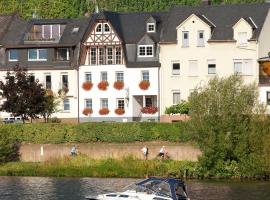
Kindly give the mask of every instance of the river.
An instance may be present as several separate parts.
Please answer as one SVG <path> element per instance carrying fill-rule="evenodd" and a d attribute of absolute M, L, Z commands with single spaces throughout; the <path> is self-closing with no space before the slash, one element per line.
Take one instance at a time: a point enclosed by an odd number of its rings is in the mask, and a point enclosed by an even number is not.
<path fill-rule="evenodd" d="M 126 186 L 139 180 L 137 179 L 123 179 L 101 178 L 57 178 L 35 177 L 0 177 L 0 199 L 3 200 L 83 200 L 86 195 L 96 194 L 111 191 L 117 191 Z M 250 182 L 228 181 L 187 181 L 188 190 L 192 200 L 266 200 L 270 200 L 270 182 Z"/>

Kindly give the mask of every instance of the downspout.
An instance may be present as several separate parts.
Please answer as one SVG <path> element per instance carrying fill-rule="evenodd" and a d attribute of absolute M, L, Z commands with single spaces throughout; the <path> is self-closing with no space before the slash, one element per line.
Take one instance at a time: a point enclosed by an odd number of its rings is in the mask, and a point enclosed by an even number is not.
<path fill-rule="evenodd" d="M 161 65 L 158 69 L 158 120 L 160 123 L 160 112 L 161 108 L 160 107 L 161 103 L 160 105 L 160 71 Z"/>
<path fill-rule="evenodd" d="M 77 122 L 79 125 L 80 121 L 80 109 L 79 111 L 80 107 L 79 105 L 80 101 L 80 97 L 79 86 L 79 76 L 80 60 L 80 51 L 81 43 L 79 43 L 77 55 L 77 59 L 75 60 L 77 60 L 76 65 L 77 63 L 77 113 L 78 111 L 77 116 Z"/>

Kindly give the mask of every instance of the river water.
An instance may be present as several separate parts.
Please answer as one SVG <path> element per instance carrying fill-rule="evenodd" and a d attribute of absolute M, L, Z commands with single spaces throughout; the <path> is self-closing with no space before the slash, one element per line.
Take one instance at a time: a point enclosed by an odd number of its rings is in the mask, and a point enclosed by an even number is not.
<path fill-rule="evenodd" d="M 93 195 L 105 192 L 114 191 L 118 191 L 125 186 L 126 186 L 139 180 L 137 179 L 122 179 L 100 178 L 55 178 L 33 177 L 0 177 L 0 199 L 3 200 L 83 200 L 86 195 Z M 187 181 L 188 190 L 192 200 L 266 200 L 270 200 L 270 182 L 248 182 L 216 181 Z"/>

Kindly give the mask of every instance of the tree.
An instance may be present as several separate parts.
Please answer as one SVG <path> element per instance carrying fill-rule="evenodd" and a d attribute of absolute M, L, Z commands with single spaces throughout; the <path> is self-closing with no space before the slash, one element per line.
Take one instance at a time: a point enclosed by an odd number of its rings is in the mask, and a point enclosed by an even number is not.
<path fill-rule="evenodd" d="M 48 119 L 50 118 L 52 114 L 58 111 L 57 108 L 59 104 L 59 101 L 57 99 L 50 90 L 48 91 L 47 92 L 45 98 L 44 105 L 44 109 L 41 114 L 42 114 L 45 123 L 48 123 Z"/>
<path fill-rule="evenodd" d="M 251 156 L 254 152 L 254 149 L 251 144 L 253 139 L 251 136 L 253 120 L 258 118 L 259 114 L 263 114 L 265 110 L 263 106 L 258 103 L 258 95 L 256 83 L 245 85 L 243 82 L 242 77 L 234 75 L 227 78 L 215 78 L 209 81 L 208 85 L 202 88 L 198 88 L 190 95 L 189 100 L 191 107 L 190 113 L 191 119 L 191 130 L 203 153 L 200 162 L 207 175 L 214 175 L 226 173 L 226 169 L 230 171 L 231 175 L 242 172 L 240 169 L 244 167 L 247 160 L 251 161 Z"/>
<path fill-rule="evenodd" d="M 27 73 L 26 69 L 18 67 L 14 67 L 13 72 L 8 71 L 5 78 L 5 82 L 0 81 L 0 88 L 2 97 L 6 99 L 2 106 L 0 110 L 5 111 L 11 113 L 15 116 L 22 116 L 23 122 L 30 117 L 32 122 L 32 119 L 38 118 L 38 116 L 44 109 L 44 103 L 46 100 L 45 95 L 45 91 L 39 81 L 34 79 L 34 77 Z"/>

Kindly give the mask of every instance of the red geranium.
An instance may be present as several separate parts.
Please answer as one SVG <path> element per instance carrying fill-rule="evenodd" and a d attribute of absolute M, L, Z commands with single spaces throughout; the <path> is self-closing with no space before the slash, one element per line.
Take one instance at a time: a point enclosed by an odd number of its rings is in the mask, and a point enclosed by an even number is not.
<path fill-rule="evenodd" d="M 102 81 L 98 84 L 98 88 L 101 90 L 107 90 L 107 88 L 109 85 L 107 81 Z"/>
<path fill-rule="evenodd" d="M 116 110 L 115 108 L 115 113 L 118 115 L 123 115 L 125 112 L 125 110 L 121 108 L 117 108 Z"/>
<path fill-rule="evenodd" d="M 157 107 L 154 107 L 150 106 L 148 107 L 143 107 L 141 110 L 142 113 L 147 114 L 154 114 L 158 111 Z"/>
<path fill-rule="evenodd" d="M 102 115 L 107 115 L 109 113 L 109 109 L 107 108 L 103 108 L 99 110 L 99 114 Z"/>
<path fill-rule="evenodd" d="M 114 84 L 114 88 L 118 90 L 119 90 L 123 89 L 124 85 L 124 82 L 122 81 L 115 81 Z"/>
<path fill-rule="evenodd" d="M 150 82 L 146 80 L 144 80 L 139 83 L 139 87 L 143 90 L 147 90 L 149 88 L 150 84 Z"/>
<path fill-rule="evenodd" d="M 84 115 L 88 116 L 88 115 L 93 113 L 93 110 L 90 108 L 84 108 L 83 113 Z"/>
<path fill-rule="evenodd" d="M 91 81 L 87 81 L 83 83 L 82 88 L 87 91 L 91 90 L 93 86 L 93 83 Z"/>

